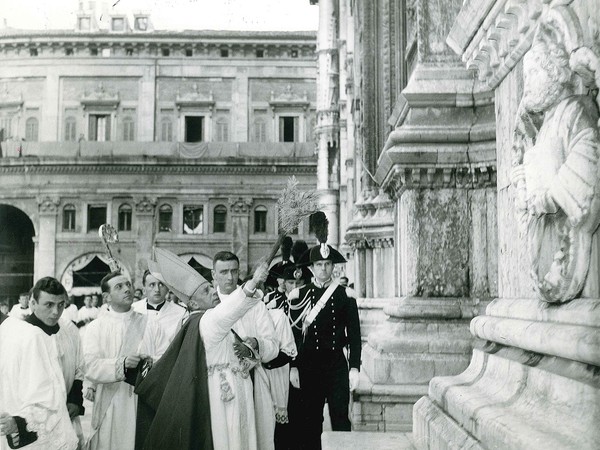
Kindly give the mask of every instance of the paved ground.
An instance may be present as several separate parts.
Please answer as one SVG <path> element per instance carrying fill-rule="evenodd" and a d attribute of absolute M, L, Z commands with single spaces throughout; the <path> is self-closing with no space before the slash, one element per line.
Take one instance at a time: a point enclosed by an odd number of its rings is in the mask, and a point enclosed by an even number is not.
<path fill-rule="evenodd" d="M 339 432 L 325 431 L 322 436 L 322 446 L 323 450 L 344 450 L 359 449 L 396 450 L 414 450 L 415 448 L 412 443 L 411 438 L 411 433 L 390 432 L 386 433 L 380 432 Z"/>

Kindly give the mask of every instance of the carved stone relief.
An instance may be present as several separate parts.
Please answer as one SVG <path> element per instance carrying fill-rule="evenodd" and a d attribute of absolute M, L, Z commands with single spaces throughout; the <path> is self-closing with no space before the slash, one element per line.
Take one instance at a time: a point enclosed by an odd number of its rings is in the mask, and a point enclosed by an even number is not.
<path fill-rule="evenodd" d="M 579 296 L 585 284 L 590 264 L 592 237 L 600 222 L 599 163 L 598 100 L 586 94 L 600 86 L 600 61 L 598 52 L 573 38 L 582 35 L 577 29 L 579 24 L 568 19 L 574 18 L 567 8 L 542 18 L 531 48 L 524 57 L 524 92 L 514 128 L 512 185 L 516 190 L 516 205 L 522 229 L 526 234 L 532 262 L 531 273 L 540 300 L 551 303 L 563 303 Z"/>

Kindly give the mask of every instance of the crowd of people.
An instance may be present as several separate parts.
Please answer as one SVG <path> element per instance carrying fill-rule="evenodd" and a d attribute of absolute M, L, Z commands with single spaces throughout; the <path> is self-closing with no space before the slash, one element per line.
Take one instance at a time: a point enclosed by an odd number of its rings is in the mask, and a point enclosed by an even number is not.
<path fill-rule="evenodd" d="M 339 252 L 325 243 L 310 248 L 302 241 L 293 242 L 287 237 L 282 246 L 282 261 L 270 267 L 261 263 L 245 282 L 239 282 L 239 259 L 229 251 L 218 252 L 213 259 L 212 281 L 207 280 L 174 254 L 159 248 L 142 277 L 142 289 L 135 289 L 127 275 L 118 270 L 105 275 L 100 284 L 101 295 L 86 295 L 79 311 L 60 282 L 50 276 L 38 280 L 29 293 L 23 294 L 8 314 L 0 313 L 0 448 L 121 450 L 146 449 L 320 449 L 324 406 L 327 402 L 332 430 L 350 431 L 349 408 L 350 393 L 358 386 L 361 352 L 360 329 L 356 298 L 344 279 L 333 280 L 334 264 L 346 262 Z M 91 402 L 91 430 L 84 433 L 80 419 L 85 413 L 84 398 Z"/>

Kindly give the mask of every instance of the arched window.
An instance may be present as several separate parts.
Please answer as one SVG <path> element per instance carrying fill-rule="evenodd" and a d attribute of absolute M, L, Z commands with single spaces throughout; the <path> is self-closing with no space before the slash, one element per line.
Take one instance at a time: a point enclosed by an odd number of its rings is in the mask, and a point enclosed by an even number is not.
<path fill-rule="evenodd" d="M 68 204 L 63 207 L 63 222 L 62 227 L 63 231 L 72 232 L 76 230 L 76 207 L 72 204 Z"/>
<path fill-rule="evenodd" d="M 173 216 L 172 207 L 168 204 L 163 204 L 159 209 L 159 232 L 172 232 L 172 214 Z"/>
<path fill-rule="evenodd" d="M 266 233 L 267 229 L 267 208 L 264 206 L 257 206 L 254 211 L 254 233 Z"/>
<path fill-rule="evenodd" d="M 123 141 L 134 141 L 135 139 L 135 125 L 133 119 L 130 117 L 125 117 L 123 120 Z"/>
<path fill-rule="evenodd" d="M 257 118 L 254 122 L 254 141 L 257 142 L 266 142 L 266 125 L 265 120 L 261 118 Z"/>
<path fill-rule="evenodd" d="M 64 140 L 73 142 L 76 141 L 76 120 L 74 117 L 70 116 L 65 119 L 65 129 Z"/>
<path fill-rule="evenodd" d="M 27 119 L 26 124 L 26 130 L 25 137 L 26 141 L 32 141 L 34 142 L 38 140 L 38 122 L 37 118 L 31 117 Z"/>
<path fill-rule="evenodd" d="M 118 231 L 131 231 L 132 221 L 132 210 L 131 206 L 127 204 L 124 204 L 119 207 L 118 214 Z"/>
<path fill-rule="evenodd" d="M 229 139 L 228 133 L 229 129 L 229 124 L 227 118 L 222 117 L 217 120 L 216 124 L 215 137 L 215 142 L 227 142 Z"/>
<path fill-rule="evenodd" d="M 224 233 L 226 230 L 227 212 L 227 208 L 223 205 L 219 205 L 214 208 L 213 227 L 213 232 L 218 233 Z"/>
<path fill-rule="evenodd" d="M 173 139 L 173 126 L 172 122 L 170 118 L 165 117 L 161 121 L 161 128 L 160 141 L 167 142 L 171 142 Z"/>

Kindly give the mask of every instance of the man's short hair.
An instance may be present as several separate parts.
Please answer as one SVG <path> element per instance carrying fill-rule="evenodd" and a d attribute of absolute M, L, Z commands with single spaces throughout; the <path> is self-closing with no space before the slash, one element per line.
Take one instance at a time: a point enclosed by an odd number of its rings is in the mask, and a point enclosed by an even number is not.
<path fill-rule="evenodd" d="M 44 292 L 48 294 L 55 295 L 61 295 L 66 298 L 67 294 L 66 290 L 62 284 L 56 279 L 52 277 L 44 277 L 37 281 L 32 290 L 33 298 L 37 301 L 39 300 L 40 292 Z M 23 295 L 29 295 L 28 293 Z"/>
<path fill-rule="evenodd" d="M 142 284 L 145 286 L 146 279 L 148 275 L 152 275 L 149 269 L 146 269 L 143 274 L 142 280 Z"/>
<path fill-rule="evenodd" d="M 217 261 L 235 261 L 239 264 L 239 259 L 234 253 L 227 251 L 222 251 L 215 254 L 215 255 L 213 259 L 213 269 L 215 266 Z"/>
<path fill-rule="evenodd" d="M 19 296 L 20 297 L 26 297 L 30 296 L 30 292 L 22 292 L 24 293 L 20 293 Z"/>
<path fill-rule="evenodd" d="M 122 275 L 122 271 L 113 271 L 108 274 L 104 277 L 102 279 L 100 285 L 102 294 L 103 293 L 109 293 L 110 291 L 110 287 L 108 283 L 108 281 L 118 276 Z"/>
<path fill-rule="evenodd" d="M 348 277 L 344 276 L 342 276 L 341 278 L 340 276 L 340 281 L 345 280 L 346 280 L 347 283 L 349 281 Z"/>

